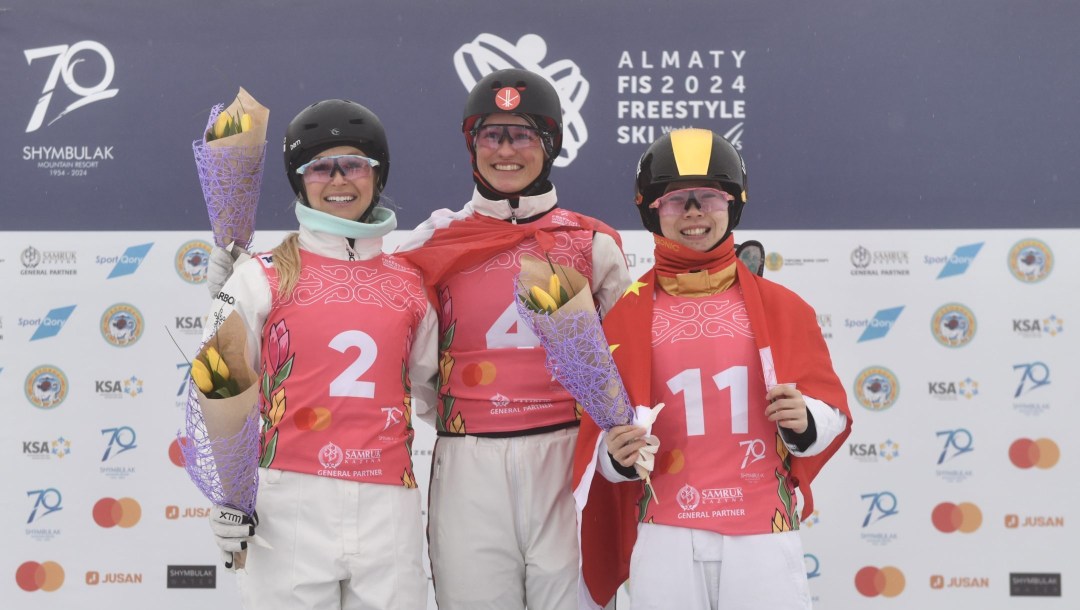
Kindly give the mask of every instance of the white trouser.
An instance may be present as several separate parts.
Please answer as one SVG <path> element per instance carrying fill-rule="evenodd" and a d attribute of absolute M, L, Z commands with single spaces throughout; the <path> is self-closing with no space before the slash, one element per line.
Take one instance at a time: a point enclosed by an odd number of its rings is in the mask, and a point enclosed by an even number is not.
<path fill-rule="evenodd" d="M 574 501 L 570 489 L 571 465 L 577 427 L 548 433 L 508 438 L 439 437 L 434 450 L 430 494 L 428 542 L 439 610 L 519 610 L 527 606 L 532 610 L 576 609 L 578 569 L 578 551 Z"/>
<path fill-rule="evenodd" d="M 797 531 L 758 535 L 726 536 L 709 531 L 641 523 L 631 560 L 629 586 L 630 610 L 669 610 L 675 608 L 682 610 L 803 610 L 812 608 L 801 541 Z"/>
<path fill-rule="evenodd" d="M 261 469 L 256 507 L 260 520 L 255 532 L 273 546 L 272 551 L 249 543 L 245 569 L 237 571 L 244 607 L 251 610 L 287 609 L 400 610 L 425 610 L 427 602 L 428 582 L 422 563 L 423 537 L 419 491 L 396 486 L 356 482 L 270 469 Z"/>

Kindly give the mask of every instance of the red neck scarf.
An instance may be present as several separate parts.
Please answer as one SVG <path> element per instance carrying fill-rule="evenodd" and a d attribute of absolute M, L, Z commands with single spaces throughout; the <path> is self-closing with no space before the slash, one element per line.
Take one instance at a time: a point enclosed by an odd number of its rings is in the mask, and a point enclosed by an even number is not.
<path fill-rule="evenodd" d="M 704 252 L 694 250 L 662 236 L 654 234 L 655 270 L 660 274 L 673 277 L 680 274 L 703 270 L 716 271 L 734 264 L 736 257 L 734 246 L 734 236 L 730 235 L 716 247 L 711 250 Z"/>
<path fill-rule="evenodd" d="M 417 249 L 399 254 L 420 268 L 426 285 L 435 286 L 448 276 L 482 262 L 502 252 L 509 250 L 529 238 L 536 239 L 542 251 L 549 252 L 555 245 L 554 232 L 561 231 L 587 230 L 603 232 L 613 237 L 621 247 L 621 241 L 616 231 L 600 221 L 566 210 L 558 210 L 560 214 L 572 216 L 576 224 L 553 224 L 541 218 L 529 223 L 518 224 L 477 214 L 452 222 L 444 228 L 436 230 L 430 239 Z"/>

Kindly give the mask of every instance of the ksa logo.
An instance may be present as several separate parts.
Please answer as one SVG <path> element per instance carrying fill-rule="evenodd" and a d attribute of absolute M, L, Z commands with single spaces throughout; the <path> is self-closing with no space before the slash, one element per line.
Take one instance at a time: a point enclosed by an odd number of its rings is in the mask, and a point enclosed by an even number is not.
<path fill-rule="evenodd" d="M 95 41 L 85 40 L 72 45 L 60 45 L 24 50 L 24 55 L 28 63 L 32 65 L 34 61 L 51 57 L 55 57 L 47 75 L 41 95 L 24 132 L 29 133 L 38 130 L 45 120 L 58 81 L 62 80 L 67 90 L 79 98 L 69 104 L 49 121 L 49 126 L 70 112 L 89 104 L 116 96 L 119 90 L 109 88 L 115 73 L 115 65 L 112 55 L 104 45 Z M 103 69 L 99 82 L 84 85 L 76 80 L 76 66 L 83 64 L 79 71 L 84 75 L 89 73 L 88 67 L 97 63 L 99 59 Z"/>
<path fill-rule="evenodd" d="M 51 456 L 62 458 L 71 453 L 71 441 L 61 437 L 52 441 L 23 441 L 23 454 L 34 459 L 47 459 Z"/>
<path fill-rule="evenodd" d="M 1056 315 L 1052 315 L 1042 318 L 1030 318 L 1014 319 L 1012 322 L 1014 333 L 1022 337 L 1029 338 L 1040 338 L 1044 336 L 1055 337 L 1063 333 L 1064 329 L 1064 320 Z"/>
<path fill-rule="evenodd" d="M 869 320 L 845 320 L 845 326 L 851 328 L 856 328 L 863 327 L 864 331 L 856 342 L 862 342 L 881 338 L 885 337 L 892 328 L 905 306 L 900 306 L 888 309 L 880 310 Z"/>
<path fill-rule="evenodd" d="M 863 462 L 877 462 L 881 460 L 889 462 L 899 458 L 899 444 L 890 439 L 883 442 L 877 443 L 849 443 L 849 456 Z"/>
<path fill-rule="evenodd" d="M 106 279 L 112 279 L 118 277 L 134 274 L 145 258 L 152 247 L 153 242 L 129 247 L 119 256 L 106 257 L 98 256 L 95 262 L 102 265 L 113 264 L 113 267 Z"/>
<path fill-rule="evenodd" d="M 962 397 L 969 400 L 979 395 L 979 383 L 969 377 L 961 381 L 928 381 L 928 395 L 939 400 L 955 401 Z"/>
<path fill-rule="evenodd" d="M 541 75 L 551 83 L 559 95 L 563 114 L 563 134 L 562 149 L 558 158 L 554 159 L 554 167 L 564 167 L 570 165 L 576 157 L 579 150 L 588 140 L 588 132 L 580 112 L 589 94 L 589 83 L 582 75 L 579 66 L 571 60 L 563 59 L 540 65 L 547 55 L 548 47 L 546 41 L 539 35 L 527 34 L 512 43 L 494 34 L 484 33 L 479 35 L 472 41 L 461 46 L 454 54 L 454 65 L 458 76 L 466 90 L 471 90 L 476 83 L 492 72 L 505 68 L 519 68 Z M 519 92 L 511 89 L 512 94 L 501 99 L 508 111 L 512 111 L 521 102 L 520 97 L 513 97 Z M 498 93 L 504 94 L 507 88 Z"/>
<path fill-rule="evenodd" d="M 41 319 L 34 333 L 29 340 L 32 341 L 52 337 L 57 335 L 63 327 L 76 306 L 73 305 L 64 307 L 52 309 Z"/>

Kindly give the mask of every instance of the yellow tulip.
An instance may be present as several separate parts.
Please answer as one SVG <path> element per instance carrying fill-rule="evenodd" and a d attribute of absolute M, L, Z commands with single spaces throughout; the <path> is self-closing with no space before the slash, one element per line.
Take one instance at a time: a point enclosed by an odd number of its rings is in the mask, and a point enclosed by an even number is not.
<path fill-rule="evenodd" d="M 530 293 L 534 301 L 540 308 L 545 310 L 550 313 L 555 311 L 558 307 L 558 305 L 551 295 L 546 292 L 541 288 L 537 286 L 532 286 L 530 289 Z"/>
<path fill-rule="evenodd" d="M 553 273 L 549 281 L 548 294 L 556 301 L 557 305 L 561 305 L 561 288 L 560 281 L 557 275 Z"/>
<path fill-rule="evenodd" d="M 245 113 L 240 117 L 240 122 L 241 132 L 246 132 L 251 130 L 252 123 L 252 119 L 249 113 Z"/>
<path fill-rule="evenodd" d="M 271 425 L 275 426 L 279 424 L 286 411 L 286 400 L 285 391 L 282 389 L 277 392 L 272 398 L 272 405 L 267 414 L 271 422 Z"/>
<path fill-rule="evenodd" d="M 191 375 L 199 389 L 205 394 L 209 394 L 213 389 L 213 385 L 210 372 L 201 360 L 197 359 L 192 362 L 191 371 Z"/>
<path fill-rule="evenodd" d="M 224 136 L 231 121 L 228 113 L 222 112 L 217 118 L 214 125 L 213 131 L 215 138 L 220 138 Z"/>
<path fill-rule="evenodd" d="M 215 348 L 211 346 L 206 350 L 206 356 L 211 370 L 221 376 L 224 380 L 228 380 L 230 375 L 230 371 L 218 352 Z"/>

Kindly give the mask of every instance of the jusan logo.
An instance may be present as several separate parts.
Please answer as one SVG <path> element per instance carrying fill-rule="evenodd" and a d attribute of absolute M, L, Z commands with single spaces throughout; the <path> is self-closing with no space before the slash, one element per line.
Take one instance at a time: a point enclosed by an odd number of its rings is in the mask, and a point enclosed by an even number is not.
<path fill-rule="evenodd" d="M 525 34 L 514 44 L 494 34 L 481 33 L 472 41 L 461 46 L 454 54 L 454 65 L 458 76 L 466 90 L 471 90 L 477 82 L 496 70 L 508 67 L 522 69 L 541 75 L 551 83 L 559 95 L 563 116 L 563 140 L 560 155 L 554 161 L 553 166 L 562 167 L 570 165 L 576 157 L 579 150 L 588 140 L 588 131 L 580 112 L 589 94 L 589 82 L 584 78 L 578 65 L 568 58 L 549 62 L 546 66 L 541 64 L 547 55 L 548 49 L 547 43 L 541 36 L 534 34 Z M 520 104 L 520 98 L 507 97 L 508 111 Z"/>

